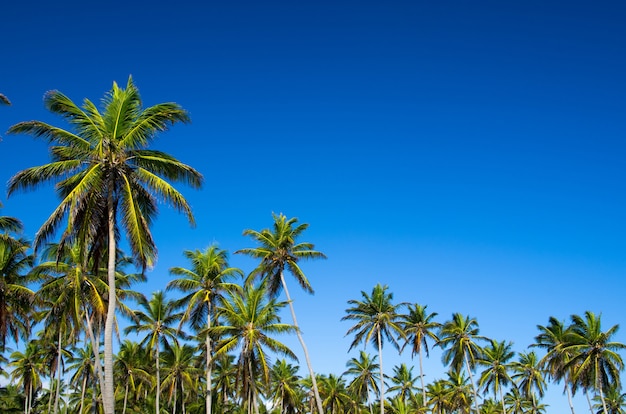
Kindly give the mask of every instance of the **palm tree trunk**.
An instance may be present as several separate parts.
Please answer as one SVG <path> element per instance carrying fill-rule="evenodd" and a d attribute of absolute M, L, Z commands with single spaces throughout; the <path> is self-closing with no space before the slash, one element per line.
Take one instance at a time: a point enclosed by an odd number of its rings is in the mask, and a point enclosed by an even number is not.
<path fill-rule="evenodd" d="M 83 379 L 82 387 L 81 391 L 81 395 L 79 413 L 82 414 L 83 412 L 84 402 L 86 390 L 87 382 L 87 375 L 85 375 Z"/>
<path fill-rule="evenodd" d="M 129 387 L 129 381 L 127 380 L 124 397 L 123 410 L 122 414 L 124 414 L 126 413 L 128 397 Z"/>
<path fill-rule="evenodd" d="M 206 362 L 206 381 L 207 385 L 206 396 L 206 414 L 211 414 L 212 406 L 212 383 L 211 379 L 212 373 L 212 349 L 210 336 L 207 331 L 206 346 L 207 359 Z M 207 329 L 210 329 L 211 325 L 211 305 L 209 301 L 208 305 L 207 324 Z"/>
<path fill-rule="evenodd" d="M 566 378 L 565 383 L 565 387 L 564 387 L 567 394 L 568 401 L 572 414 L 575 414 L 574 409 L 571 392 L 569 387 L 568 386 L 568 382 Z"/>
<path fill-rule="evenodd" d="M 101 389 L 104 396 L 104 392 L 102 388 L 104 384 L 104 373 L 102 369 L 101 363 L 100 348 L 100 342 L 96 341 L 96 337 L 94 334 L 93 327 L 91 322 L 91 318 L 89 317 L 88 312 L 85 312 L 85 316 L 87 327 L 87 332 L 91 342 L 94 355 L 94 369 L 96 372 Z"/>
<path fill-rule="evenodd" d="M 608 414 L 608 412 L 605 399 L 604 398 L 603 392 L 602 383 L 599 379 L 599 372 L 596 366 L 596 387 L 602 403 L 604 414 Z"/>
<path fill-rule="evenodd" d="M 380 329 L 377 329 L 377 338 L 379 358 L 380 382 L 380 404 L 381 414 L 384 414 L 384 407 L 385 397 L 384 383 L 383 366 L 382 343 L 382 339 Z"/>
<path fill-rule="evenodd" d="M 499 388 L 499 392 L 502 406 L 503 414 L 506 414 L 506 409 L 504 397 L 501 385 Z"/>
<path fill-rule="evenodd" d="M 62 340 L 62 332 L 59 327 L 58 341 L 57 350 L 57 384 L 55 394 L 54 410 L 54 414 L 58 413 L 60 393 L 60 386 L 62 366 L 62 356 L 61 354 L 62 348 L 61 344 Z"/>
<path fill-rule="evenodd" d="M 480 414 L 478 403 L 478 397 L 476 388 L 475 384 L 473 380 L 473 377 L 471 369 L 467 355 L 465 352 L 464 356 L 466 367 L 467 368 L 470 379 L 470 381 L 472 384 L 473 393 L 474 397 L 474 402 L 476 414 Z"/>
<path fill-rule="evenodd" d="M 300 343 L 302 347 L 305 358 L 311 379 L 312 383 L 312 387 L 314 394 L 318 410 L 318 414 L 324 414 L 322 405 L 322 401 L 320 396 L 315 376 L 310 360 L 307 349 L 298 325 L 294 308 L 292 300 L 291 300 L 287 286 L 282 270 L 281 271 L 280 276 L 282 285 L 287 299 L 292 317 L 294 327 L 295 327 L 297 336 Z"/>
<path fill-rule="evenodd" d="M 116 250 L 115 227 L 115 215 L 112 189 L 109 187 L 107 196 L 108 220 L 108 265 L 107 269 L 108 291 L 108 304 L 104 335 L 104 386 L 102 391 L 103 397 L 103 407 L 106 414 L 114 414 L 114 407 L 115 403 L 114 398 L 113 359 L 113 331 L 115 318 L 116 304 L 116 282 L 115 278 L 116 268 Z"/>
<path fill-rule="evenodd" d="M 425 408 L 426 402 L 426 394 L 424 381 L 423 368 L 423 359 L 421 347 L 420 346 L 419 353 L 420 374 L 421 385 L 422 387 L 422 406 L 424 406 Z"/>
<path fill-rule="evenodd" d="M 160 360 L 159 362 L 160 357 L 159 348 L 158 338 L 157 336 L 156 345 L 156 362 L 156 401 L 155 410 L 156 414 L 160 414 L 160 396 L 161 392 L 160 389 L 161 385 L 160 380 Z"/>

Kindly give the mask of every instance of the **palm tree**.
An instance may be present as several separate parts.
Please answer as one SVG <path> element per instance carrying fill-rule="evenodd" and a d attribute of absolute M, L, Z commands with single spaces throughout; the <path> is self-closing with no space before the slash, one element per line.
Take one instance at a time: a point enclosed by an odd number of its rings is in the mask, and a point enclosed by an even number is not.
<path fill-rule="evenodd" d="M 473 389 L 476 414 L 479 412 L 477 390 L 472 376 L 472 372 L 475 365 L 476 359 L 480 356 L 481 350 L 476 341 L 486 339 L 479 335 L 478 323 L 475 319 L 468 316 L 464 317 L 459 313 L 454 313 L 451 320 L 444 323 L 441 328 L 439 336 L 441 338 L 437 344 L 444 350 L 442 357 L 444 363 L 450 366 L 453 371 L 460 371 L 464 363 Z"/>
<path fill-rule="evenodd" d="M 535 353 L 531 351 L 527 353 L 520 353 L 518 357 L 518 361 L 514 361 L 511 365 L 512 373 L 511 377 L 516 383 L 517 387 L 525 398 L 532 400 L 534 407 L 537 403 L 534 390 L 538 392 L 539 398 L 543 398 L 545 391 L 546 383 L 544 377 L 543 372 L 540 368 L 538 359 Z"/>
<path fill-rule="evenodd" d="M 39 350 L 37 344 L 31 340 L 26 346 L 24 352 L 18 351 L 13 352 L 10 357 L 11 361 L 9 365 L 12 368 L 11 375 L 13 381 L 18 380 L 17 384 L 22 387 L 25 396 L 24 409 L 24 414 L 30 414 L 33 404 L 35 395 L 41 384 L 41 376 L 43 372 L 43 368 Z"/>
<path fill-rule="evenodd" d="M 447 375 L 447 379 L 444 380 L 444 384 L 446 388 L 449 407 L 451 411 L 463 414 L 467 414 L 471 412 L 472 400 L 472 388 L 469 382 L 469 378 L 464 375 L 462 371 L 458 371 L 450 370 Z"/>
<path fill-rule="evenodd" d="M 296 242 L 309 225 L 305 223 L 298 224 L 298 218 L 289 219 L 281 213 L 280 215 L 273 214 L 273 228 L 259 231 L 248 229 L 243 232 L 243 236 L 249 236 L 258 243 L 258 247 L 242 249 L 236 252 L 248 255 L 261 260 L 259 266 L 252 271 L 250 277 L 259 277 L 267 281 L 268 294 L 272 297 L 277 296 L 282 288 L 285 293 L 297 336 L 302 348 L 312 382 L 312 386 L 319 414 L 323 414 L 323 408 L 315 376 L 304 340 L 298 325 L 294 308 L 287 286 L 284 274 L 286 269 L 293 275 L 300 286 L 307 292 L 313 294 L 313 289 L 298 263 L 303 259 L 312 259 L 327 258 L 324 254 L 314 249 L 314 244 L 307 242 Z"/>
<path fill-rule="evenodd" d="M 323 399 L 324 409 L 331 414 L 338 414 L 344 412 L 344 407 L 348 406 L 351 400 L 352 400 L 347 390 L 345 380 L 340 376 L 330 374 L 327 376 L 322 376 L 320 383 L 320 394 Z"/>
<path fill-rule="evenodd" d="M 166 299 L 163 292 L 159 291 L 153 293 L 149 302 L 145 297 L 140 300 L 139 305 L 146 311 L 135 310 L 132 324 L 125 328 L 125 334 L 133 332 L 140 334 L 145 333 L 146 335 L 141 342 L 141 345 L 145 346 L 153 352 L 156 372 L 156 399 L 155 408 L 156 414 L 160 414 L 160 396 L 161 392 L 160 363 L 160 348 L 161 344 L 165 346 L 170 340 L 177 342 L 180 331 L 173 327 L 176 322 L 180 320 L 180 314 L 175 313 L 175 309 L 172 302 Z"/>
<path fill-rule="evenodd" d="M 284 359 L 280 359 L 274 363 L 271 369 L 270 376 L 270 389 L 269 396 L 274 406 L 278 406 L 279 414 L 294 414 L 302 410 L 301 403 L 299 399 L 300 383 L 301 378 L 297 373 L 299 367 L 290 364 Z"/>
<path fill-rule="evenodd" d="M 424 380 L 422 348 L 425 352 L 427 357 L 429 356 L 428 339 L 433 340 L 436 344 L 439 340 L 436 331 L 440 328 L 441 324 L 432 320 L 439 314 L 435 313 L 427 313 L 426 309 L 428 305 L 410 304 L 408 307 L 408 313 L 401 315 L 403 329 L 407 338 L 405 343 L 402 348 L 409 344 L 411 345 L 411 353 L 412 357 L 418 354 L 419 360 L 420 376 L 423 400 L 426 401 L 426 393 Z"/>
<path fill-rule="evenodd" d="M 68 371 L 73 373 L 69 381 L 73 384 L 81 384 L 80 393 L 80 397 L 78 405 L 78 413 L 82 413 L 84 405 L 85 398 L 87 391 L 87 385 L 91 382 L 95 382 L 96 378 L 94 356 L 91 343 L 87 343 L 84 347 L 76 347 L 74 348 L 68 361 Z"/>
<path fill-rule="evenodd" d="M 165 153 L 147 149 L 159 132 L 166 131 L 173 123 L 190 121 L 187 112 L 175 103 L 163 103 L 144 109 L 138 90 L 129 76 L 126 88 L 122 89 L 115 83 L 103 100 L 102 113 L 90 100 L 85 99 L 82 109 L 59 91 L 52 91 L 46 94 L 44 101 L 50 111 L 64 118 L 73 128 L 75 133 L 38 121 L 29 121 L 16 124 L 9 129 L 9 133 L 24 133 L 47 140 L 50 145 L 52 163 L 20 171 L 9 180 L 8 195 L 20 190 L 37 188 L 42 182 L 53 181 L 62 200 L 60 204 L 37 232 L 34 244 L 36 248 L 49 239 L 66 216 L 68 223 L 61 237 L 61 243 L 74 240 L 94 251 L 93 257 L 100 257 L 100 252 L 107 251 L 108 304 L 104 336 L 105 385 L 103 390 L 105 414 L 114 414 L 113 356 L 113 336 L 116 307 L 116 248 L 119 223 L 124 227 L 133 257 L 142 269 L 153 265 L 156 255 L 156 248 L 149 227 L 157 213 L 157 200 L 164 201 L 185 213 L 193 225 L 194 219 L 187 201 L 167 180 L 186 183 L 196 188 L 201 185 L 202 177 L 197 171 Z"/>
<path fill-rule="evenodd" d="M 29 253 L 30 244 L 25 240 L 8 238 L 0 238 L 0 353 L 4 352 L 7 338 L 11 337 L 17 343 L 19 337 L 26 339 L 29 333 L 33 316 L 31 312 L 32 306 L 36 298 L 34 292 L 26 286 L 34 279 L 28 273 L 34 262 L 34 255 Z"/>
<path fill-rule="evenodd" d="M 449 391 L 446 382 L 443 380 L 437 380 L 427 385 L 428 406 L 430 406 L 433 414 L 446 414 L 451 405 L 449 397 Z"/>
<path fill-rule="evenodd" d="M 562 379 L 564 380 L 564 393 L 566 393 L 572 414 L 574 414 L 574 408 L 572 400 L 572 392 L 575 388 L 572 380 L 572 367 L 569 363 L 572 356 L 572 350 L 567 348 L 569 341 L 570 329 L 565 327 L 563 322 L 552 316 L 550 316 L 548 326 L 536 325 L 540 332 L 535 338 L 535 343 L 530 346 L 544 349 L 546 353 L 539 362 L 539 366 L 544 370 L 549 377 L 557 383 Z"/>
<path fill-rule="evenodd" d="M 344 374 L 352 375 L 352 380 L 349 384 L 348 387 L 351 393 L 367 403 L 368 406 L 371 414 L 372 411 L 372 406 L 370 402 L 370 391 L 376 394 L 380 393 L 376 381 L 374 372 L 377 356 L 372 357 L 362 349 L 360 352 L 359 358 L 351 358 L 346 365 L 348 369 L 344 372 Z"/>
<path fill-rule="evenodd" d="M 147 355 L 146 350 L 138 343 L 127 339 L 121 344 L 114 363 L 114 371 L 118 380 L 118 384 L 121 384 L 124 388 L 124 394 L 122 414 L 126 413 L 129 395 L 129 391 L 135 391 L 141 383 L 151 384 L 152 382 L 150 373 L 146 370 L 144 361 Z"/>
<path fill-rule="evenodd" d="M 479 386 L 483 386 L 485 394 L 491 388 L 494 393 L 494 397 L 499 393 L 502 406 L 502 412 L 506 414 L 506 409 L 504 397 L 503 387 L 507 386 L 512 380 L 508 372 L 509 368 L 508 363 L 514 357 L 515 353 L 512 349 L 512 343 L 504 341 L 500 342 L 492 339 L 488 345 L 482 349 L 482 353 L 477 360 L 478 364 L 485 367 L 480 376 L 479 382 Z"/>
<path fill-rule="evenodd" d="M 170 405 L 169 413 L 176 414 L 177 410 L 179 391 L 180 393 L 182 410 L 183 414 L 186 412 L 185 392 L 192 390 L 195 383 L 202 371 L 196 367 L 196 361 L 195 348 L 188 344 L 179 345 L 176 342 L 166 345 L 162 356 L 165 373 L 162 383 L 168 397 L 168 402 Z"/>
<path fill-rule="evenodd" d="M 176 267 L 170 269 L 170 273 L 182 277 L 168 282 L 167 289 L 175 288 L 188 294 L 175 303 L 186 307 L 181 319 L 181 324 L 187 320 L 191 321 L 191 325 L 197 330 L 203 329 L 207 330 L 211 328 L 211 323 L 214 316 L 214 308 L 226 291 L 237 286 L 227 281 L 236 276 L 243 276 L 243 272 L 239 269 L 228 266 L 228 253 L 214 245 L 204 251 L 194 250 L 196 251 L 186 250 L 183 255 L 192 263 L 191 269 Z M 205 342 L 206 354 L 206 361 L 205 372 L 207 389 L 205 396 L 206 413 L 211 414 L 212 388 L 211 378 L 212 358 L 212 348 L 211 337 L 207 333 Z"/>
<path fill-rule="evenodd" d="M 351 344 L 349 351 L 362 342 L 366 345 L 370 342 L 378 348 L 380 379 L 380 400 L 381 414 L 384 414 L 384 403 L 385 399 L 383 361 L 382 355 L 383 339 L 388 340 L 396 349 L 400 349 L 397 337 L 404 338 L 404 333 L 402 329 L 397 311 L 399 306 L 392 303 L 393 293 L 387 291 L 389 286 L 377 284 L 373 289 L 371 295 L 361 290 L 362 300 L 349 300 L 348 304 L 353 306 L 345 310 L 347 314 L 341 320 L 353 320 L 357 322 L 347 331 L 346 335 L 355 334 L 355 338 Z"/>
<path fill-rule="evenodd" d="M 389 392 L 397 392 L 400 397 L 403 401 L 409 400 L 417 388 L 414 383 L 418 380 L 412 375 L 413 367 L 408 367 L 405 363 L 401 363 L 399 366 L 395 366 L 393 370 L 395 374 L 390 379 L 393 385 L 389 388 Z"/>
<path fill-rule="evenodd" d="M 599 396 L 594 396 L 594 401 L 596 401 L 594 408 L 598 410 L 595 414 L 603 414 L 605 405 L 609 414 L 626 414 L 626 393 L 623 393 L 621 389 L 616 383 L 607 388 L 604 397 L 604 403 Z"/>
<path fill-rule="evenodd" d="M 604 414 L 609 414 L 604 398 L 603 391 L 611 385 L 620 385 L 620 372 L 624 366 L 622 358 L 618 352 L 626 348 L 624 344 L 611 340 L 619 328 L 616 324 L 603 333 L 601 326 L 601 315 L 596 315 L 592 312 L 586 311 L 584 317 L 576 315 L 571 316 L 572 323 L 571 328 L 570 343 L 564 348 L 572 353 L 572 357 L 565 367 L 573 367 L 572 380 L 585 386 L 588 380 L 591 385 L 597 391 L 603 406 Z"/>
<path fill-rule="evenodd" d="M 278 313 L 287 303 L 271 299 L 265 300 L 267 293 L 264 283 L 258 286 L 248 283 L 244 288 L 230 291 L 228 300 L 223 301 L 218 308 L 218 313 L 223 322 L 211 328 L 211 333 L 221 338 L 216 347 L 215 353 L 216 357 L 234 350 L 239 350 L 237 381 L 236 388 L 240 390 L 242 398 L 245 402 L 246 412 L 250 414 L 254 412 L 258 414 L 258 395 L 257 380 L 259 376 L 265 385 L 269 384 L 270 375 L 268 351 L 296 360 L 295 354 L 285 345 L 272 337 L 273 335 L 290 333 L 297 329 L 293 326 L 281 322 Z"/>

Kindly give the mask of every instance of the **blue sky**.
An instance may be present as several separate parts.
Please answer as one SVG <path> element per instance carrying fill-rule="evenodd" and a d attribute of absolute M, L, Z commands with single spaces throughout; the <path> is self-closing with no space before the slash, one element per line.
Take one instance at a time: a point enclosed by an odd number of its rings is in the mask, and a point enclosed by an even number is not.
<path fill-rule="evenodd" d="M 551 315 L 563 319 L 586 310 L 601 313 L 605 327 L 622 322 L 626 248 L 624 134 L 626 127 L 626 6 L 619 2 L 467 1 L 340 1 L 194 2 L 155 2 L 148 7 L 126 2 L 28 2 L 3 5 L 1 90 L 14 104 L 0 109 L 0 131 L 23 120 L 38 119 L 59 124 L 42 106 L 44 92 L 57 88 L 78 103 L 85 97 L 97 102 L 115 81 L 123 85 L 132 74 L 146 105 L 175 100 L 190 112 L 193 124 L 176 126 L 155 144 L 201 171 L 206 181 L 202 191 L 180 188 L 193 206 L 198 225 L 191 230 L 183 217 L 164 207 L 153 230 L 161 255 L 143 290 L 148 293 L 166 286 L 170 266 L 184 266 L 183 249 L 201 249 L 214 242 L 231 252 L 252 244 L 241 235 L 245 228 L 261 229 L 271 225 L 271 212 L 283 212 L 311 225 L 305 237 L 328 256 L 328 260 L 304 265 L 316 293 L 312 297 L 292 287 L 295 304 L 316 371 L 341 374 L 349 357 L 348 323 L 340 322 L 349 301 L 379 283 L 387 284 L 397 300 L 424 303 L 444 321 L 455 311 L 478 318 L 482 335 L 514 341 L 516 350 L 524 350 Z M 31 237 L 57 203 L 52 189 L 44 188 L 37 192 L 2 197 L 3 214 L 22 218 Z M 20 169 L 47 162 L 46 146 L 28 136 L 3 136 L 0 178 L 4 183 Z M 550 412 L 567 408 L 559 386 L 552 386 Z M 437 351 L 428 362 L 428 380 L 444 375 Z M 386 367 L 411 360 L 386 347 Z M 252 262 L 232 256 L 232 263 L 250 271 Z M 621 330 L 616 339 L 626 342 Z"/>

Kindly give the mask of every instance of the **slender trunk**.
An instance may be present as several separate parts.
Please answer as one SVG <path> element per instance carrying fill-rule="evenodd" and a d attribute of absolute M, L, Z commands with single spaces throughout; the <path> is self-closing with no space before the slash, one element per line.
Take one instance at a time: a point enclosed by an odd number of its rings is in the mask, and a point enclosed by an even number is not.
<path fill-rule="evenodd" d="M 473 377 L 471 369 L 467 355 L 465 352 L 464 357 L 466 366 L 469 375 L 470 381 L 472 385 L 475 407 L 476 414 L 480 414 L 478 403 L 478 397 L 476 388 L 475 384 L 473 380 Z"/>
<path fill-rule="evenodd" d="M 160 380 L 160 358 L 158 338 L 157 336 L 156 347 L 156 383 L 156 407 L 155 405 L 156 414 L 160 414 L 160 393 L 161 393 L 160 389 L 161 385 Z"/>
<path fill-rule="evenodd" d="M 568 386 L 568 382 L 566 379 L 565 384 L 565 386 L 564 387 L 567 394 L 568 401 L 572 414 L 575 414 L 574 407 L 573 405 L 571 392 L 569 387 Z"/>
<path fill-rule="evenodd" d="M 315 374 L 312 367 L 308 353 L 308 351 L 301 333 L 298 325 L 294 308 L 293 303 L 290 297 L 286 282 L 284 278 L 282 270 L 280 274 L 282 284 L 290 309 L 294 326 L 296 330 L 297 337 L 302 347 L 305 358 L 309 372 L 310 376 L 311 376 L 312 386 L 319 414 L 324 414 L 323 410 L 321 397 L 320 397 L 316 380 Z"/>
<path fill-rule="evenodd" d="M 596 361 L 596 387 L 602 403 L 604 414 L 608 414 L 608 412 L 605 399 L 604 399 L 602 383 L 599 378 L 599 369 Z"/>
<path fill-rule="evenodd" d="M 181 402 L 182 408 L 182 414 L 186 414 L 186 403 L 184 383 L 181 383 L 181 390 L 182 404 Z"/>
<path fill-rule="evenodd" d="M 420 347 L 419 351 L 419 355 L 420 375 L 422 391 L 422 406 L 426 406 L 426 394 L 424 381 L 423 368 L 423 359 L 421 347 Z"/>
<path fill-rule="evenodd" d="M 504 397 L 503 393 L 502 388 L 503 387 L 499 386 L 499 391 L 503 413 L 504 414 L 506 414 L 506 409 Z"/>
<path fill-rule="evenodd" d="M 47 413 L 51 413 L 53 396 L 54 384 L 55 379 L 56 369 L 51 372 L 51 374 L 50 379 L 51 377 L 49 393 L 48 409 Z"/>
<path fill-rule="evenodd" d="M 207 355 L 206 364 L 206 381 L 207 385 L 206 396 L 205 395 L 206 401 L 206 414 L 211 414 L 212 406 L 212 383 L 211 379 L 212 373 L 212 349 L 210 335 L 207 331 L 206 344 L 206 351 Z M 209 301 L 208 305 L 207 324 L 207 329 L 210 329 L 211 325 L 211 304 Z"/>
<path fill-rule="evenodd" d="M 30 402 L 32 398 L 32 381 L 28 383 L 27 392 L 27 394 L 25 400 L 25 414 L 30 414 Z"/>
<path fill-rule="evenodd" d="M 91 323 L 91 319 L 86 311 L 85 315 L 87 327 L 87 332 L 89 337 L 92 344 L 92 348 L 94 355 L 94 368 L 96 372 L 101 389 L 102 394 L 104 392 L 102 389 L 104 382 L 104 373 L 102 369 L 100 351 L 100 344 L 99 339 L 97 342 L 93 331 L 93 327 Z"/>
<path fill-rule="evenodd" d="M 591 399 L 589 395 L 589 392 L 586 388 L 585 390 L 585 394 L 588 404 L 591 414 L 594 414 L 593 405 L 591 401 Z M 606 414 L 606 412 L 604 413 Z"/>
<path fill-rule="evenodd" d="M 83 412 L 84 402 L 86 390 L 87 382 L 87 375 L 85 375 L 83 379 L 82 387 L 81 392 L 81 396 L 79 408 L 79 414 L 82 414 Z"/>
<path fill-rule="evenodd" d="M 108 304 L 104 335 L 104 371 L 103 402 L 103 406 L 105 414 L 114 414 L 114 389 L 113 366 L 113 335 L 116 306 L 116 282 L 115 278 L 116 268 L 116 250 L 115 227 L 115 216 L 113 196 L 111 187 L 109 190 L 107 201 L 108 215 L 108 266 L 107 270 L 108 288 Z"/>
<path fill-rule="evenodd" d="M 59 329 L 58 339 L 57 354 L 57 382 L 55 395 L 54 410 L 54 414 L 58 413 L 60 393 L 61 376 L 62 366 L 62 345 L 61 347 L 62 340 L 61 329 Z"/>
<path fill-rule="evenodd" d="M 127 379 L 125 390 L 123 406 L 123 413 L 121 414 L 125 414 L 126 413 L 128 397 L 129 387 L 129 382 Z"/>
<path fill-rule="evenodd" d="M 173 406 L 172 414 L 176 414 L 177 406 L 177 390 L 174 382 L 173 400 L 174 403 Z"/>
<path fill-rule="evenodd" d="M 384 386 L 383 363 L 382 346 L 382 339 L 380 329 L 377 329 L 377 338 L 379 358 L 380 382 L 380 406 L 381 414 L 384 414 L 384 398 L 385 393 Z"/>

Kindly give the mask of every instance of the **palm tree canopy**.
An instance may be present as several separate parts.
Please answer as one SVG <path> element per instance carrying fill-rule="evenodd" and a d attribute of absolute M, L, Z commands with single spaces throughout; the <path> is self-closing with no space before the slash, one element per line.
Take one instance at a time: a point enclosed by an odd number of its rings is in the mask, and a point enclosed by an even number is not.
<path fill-rule="evenodd" d="M 241 249 L 235 252 L 248 255 L 261 260 L 260 264 L 250 273 L 252 278 L 260 277 L 267 280 L 267 290 L 272 297 L 276 295 L 281 291 L 283 273 L 286 269 L 294 276 L 301 287 L 309 293 L 315 292 L 298 264 L 301 259 L 308 259 L 327 258 L 324 254 L 315 250 L 312 243 L 296 241 L 309 226 L 306 222 L 298 224 L 298 219 L 294 217 L 289 219 L 282 213 L 278 215 L 273 213 L 274 222 L 272 228 L 259 231 L 249 229 L 244 231 L 244 236 L 249 236 L 258 243 L 258 247 Z"/>
<path fill-rule="evenodd" d="M 163 103 L 144 109 L 137 89 L 130 76 L 126 88 L 122 89 L 115 82 L 102 101 L 102 112 L 87 98 L 81 108 L 59 91 L 50 91 L 45 95 L 44 102 L 47 109 L 65 119 L 73 127 L 73 132 L 39 121 L 20 122 L 7 131 L 12 134 L 29 134 L 50 142 L 51 163 L 22 170 L 9 180 L 8 195 L 20 190 L 33 189 L 48 181 L 55 182 L 57 191 L 62 201 L 38 231 L 34 243 L 36 248 L 49 239 L 59 226 L 63 218 L 67 216 L 69 221 L 61 239 L 81 238 L 87 241 L 98 240 L 98 235 L 106 234 L 107 217 L 106 195 L 113 197 L 115 210 L 126 231 L 133 256 L 139 264 L 152 266 L 156 255 L 156 249 L 149 228 L 157 212 L 158 198 L 185 213 L 193 225 L 194 221 L 189 205 L 184 198 L 167 180 L 182 182 L 197 188 L 203 183 L 201 174 L 169 155 L 159 151 L 147 149 L 158 133 L 164 131 L 177 122 L 190 122 L 187 112 L 175 103 Z M 78 223 L 90 223 L 84 226 Z"/>
<path fill-rule="evenodd" d="M 479 330 L 478 323 L 475 318 L 465 317 L 459 313 L 454 313 L 451 320 L 444 323 L 441 327 L 438 345 L 445 350 L 442 355 L 443 362 L 447 365 L 449 364 L 453 370 L 460 371 L 463 365 L 463 361 L 466 355 L 471 368 L 473 367 L 477 358 L 480 356 L 480 348 L 475 341 L 485 339 L 485 338 L 479 335 Z"/>

